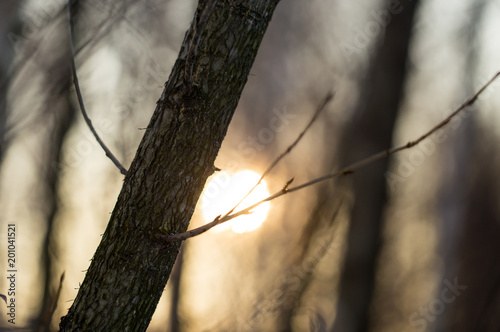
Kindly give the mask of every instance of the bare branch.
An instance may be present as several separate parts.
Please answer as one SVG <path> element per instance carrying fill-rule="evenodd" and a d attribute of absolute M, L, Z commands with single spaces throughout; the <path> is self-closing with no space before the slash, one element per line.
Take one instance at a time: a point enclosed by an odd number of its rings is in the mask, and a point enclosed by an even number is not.
<path fill-rule="evenodd" d="M 379 160 L 406 149 L 409 149 L 417 145 L 422 141 L 440 129 L 446 126 L 453 118 L 476 102 L 478 98 L 488 87 L 495 80 L 500 76 L 500 72 L 497 72 L 494 76 L 477 91 L 471 98 L 466 101 L 446 118 L 428 131 L 415 140 L 391 149 L 379 152 L 346 167 L 340 170 L 317 178 L 310 181 L 294 187 L 288 188 L 290 181 L 278 192 L 238 212 L 221 217 L 219 216 L 211 222 L 199 227 L 186 232 L 173 235 L 169 235 L 157 234 L 158 238 L 167 242 L 173 242 L 182 241 L 195 236 L 199 235 L 220 224 L 245 214 L 250 214 L 253 209 L 264 203 L 275 199 L 286 194 L 297 191 L 321 182 L 337 177 L 351 174 L 360 168 Z"/>
<path fill-rule="evenodd" d="M 317 108 L 311 119 L 304 129 L 300 133 L 295 140 L 282 154 L 278 156 L 264 172 L 258 181 L 250 190 L 231 210 L 227 212 L 224 216 L 225 217 L 233 213 L 236 208 L 251 194 L 262 181 L 283 158 L 292 151 L 295 147 L 300 141 L 326 107 L 331 101 L 335 97 L 335 92 L 329 91 L 321 103 Z M 284 190 L 290 185 L 293 180 L 292 178 L 287 184 L 283 190 Z"/>
<path fill-rule="evenodd" d="M 110 150 L 101 139 L 93 126 L 90 118 L 89 118 L 84 105 L 83 98 L 80 88 L 76 68 L 75 58 L 74 39 L 74 23 L 72 9 L 72 0 L 68 0 L 68 8 L 70 31 L 71 58 L 71 66 L 73 77 L 73 81 L 75 88 L 81 112 L 84 118 L 86 123 L 96 139 L 99 144 L 105 152 L 106 156 L 110 159 L 120 171 L 121 174 L 125 175 L 127 174 L 127 170 L 118 160 L 113 154 Z"/>

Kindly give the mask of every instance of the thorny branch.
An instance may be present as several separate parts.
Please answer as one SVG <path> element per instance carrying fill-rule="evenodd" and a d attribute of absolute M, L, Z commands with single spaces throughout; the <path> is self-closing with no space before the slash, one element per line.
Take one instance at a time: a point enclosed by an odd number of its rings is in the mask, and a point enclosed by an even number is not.
<path fill-rule="evenodd" d="M 73 77 L 73 81 L 75 88 L 81 112 L 84 118 L 86 123 L 99 144 L 105 152 L 106 156 L 110 159 L 120 171 L 121 174 L 125 175 L 127 174 L 127 170 L 118 160 L 110 150 L 100 138 L 92 124 L 91 120 L 88 115 L 86 111 L 84 103 L 82 94 L 80 89 L 79 82 L 76 69 L 75 57 L 74 40 L 74 24 L 72 8 L 72 0 L 68 0 L 68 8 L 70 31 L 71 58 L 71 68 Z"/>
<path fill-rule="evenodd" d="M 235 218 L 241 215 L 249 214 L 258 206 L 264 203 L 275 199 L 286 194 L 297 191 L 321 182 L 334 178 L 354 173 L 358 169 L 379 160 L 404 150 L 409 149 L 417 145 L 422 141 L 440 129 L 446 126 L 453 118 L 476 102 L 479 96 L 500 76 L 500 72 L 497 72 L 494 76 L 481 87 L 471 98 L 466 101 L 447 117 L 435 126 L 415 140 L 391 149 L 382 151 L 352 164 L 340 170 L 317 178 L 310 181 L 294 187 L 288 188 L 289 183 L 283 187 L 280 191 L 238 212 L 226 215 L 222 217 L 218 216 L 211 222 L 199 227 L 186 232 L 173 235 L 157 235 L 158 238 L 167 242 L 173 242 L 182 241 L 195 236 L 199 235 L 220 224 Z"/>

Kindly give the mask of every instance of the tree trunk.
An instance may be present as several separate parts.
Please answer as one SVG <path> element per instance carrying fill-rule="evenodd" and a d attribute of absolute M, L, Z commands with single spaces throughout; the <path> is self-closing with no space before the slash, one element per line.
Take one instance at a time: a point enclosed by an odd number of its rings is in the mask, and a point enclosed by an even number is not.
<path fill-rule="evenodd" d="M 7 123 L 8 113 L 8 107 L 7 98 L 9 83 L 9 68 L 12 64 L 15 46 L 12 41 L 11 36 L 17 34 L 21 29 L 21 24 L 18 16 L 18 12 L 21 6 L 21 2 L 17 1 L 0 1 L 0 35 L 4 37 L 0 41 L 0 48 L 2 51 L 0 54 L 0 164 L 2 163 L 9 141 L 7 133 L 8 129 Z"/>
<path fill-rule="evenodd" d="M 279 0 L 260 0 L 226 1 L 200 0 L 194 19 L 186 35 L 178 57 L 165 88 L 131 165 L 109 223 L 76 298 L 67 315 L 61 319 L 60 331 L 145 331 L 161 296 L 178 253 L 180 243 L 166 243 L 158 240 L 157 234 L 174 234 L 186 230 L 207 177 L 215 170 L 213 164 L 237 104 L 264 33 Z"/>
<path fill-rule="evenodd" d="M 498 139 L 491 125 L 477 121 L 478 112 L 482 112 L 481 105 L 476 105 L 476 108 L 468 110 L 475 115 L 464 120 L 459 130 L 454 130 L 465 149 L 461 159 L 456 158 L 453 167 L 448 167 L 444 172 L 449 176 L 455 174 L 455 178 L 449 180 L 449 191 L 460 192 L 465 198 L 461 202 L 457 200 L 455 210 L 462 212 L 453 219 L 445 220 L 442 243 L 452 235 L 456 236 L 452 252 L 445 252 L 457 263 L 450 268 L 447 264 L 443 278 L 452 282 L 456 281 L 461 287 L 451 303 L 447 303 L 444 312 L 436 317 L 436 325 L 433 331 L 442 331 L 447 330 L 457 332 L 474 331 L 491 332 L 500 330 L 500 264 L 500 244 L 498 240 L 500 236 L 500 214 L 498 208 L 500 197 L 497 180 L 499 167 L 498 150 Z M 464 79 L 466 83 L 465 92 L 470 93 L 474 88 L 474 80 L 481 62 L 480 49 L 485 46 L 480 37 L 484 32 L 484 23 L 493 4 L 486 0 L 477 0 L 470 3 L 467 18 L 462 29 L 466 32 L 461 40 L 466 64 Z M 454 169 L 462 170 L 461 173 L 450 171 Z M 445 232 L 451 228 L 453 232 Z M 445 291 L 439 288 L 439 292 Z"/>
<path fill-rule="evenodd" d="M 483 148 L 487 147 L 490 137 L 486 134 L 482 136 L 487 130 L 482 131 L 475 115 L 464 119 L 448 136 L 448 141 L 443 150 L 442 157 L 445 162 L 440 178 L 442 182 L 436 206 L 440 217 L 438 253 L 443 267 L 440 275 L 436 281 L 438 285 L 433 296 L 439 300 L 448 287 L 443 281 L 447 280 L 453 283 L 460 271 L 460 253 L 463 248 L 468 248 L 468 239 L 473 239 L 476 234 L 474 226 L 470 228 L 468 222 L 477 225 L 476 220 L 467 217 L 478 215 L 472 208 L 476 207 L 476 197 L 489 198 L 488 195 L 494 195 L 490 190 L 490 186 L 478 186 L 486 184 L 480 179 L 472 180 L 474 175 L 480 168 L 482 176 L 488 176 L 489 167 L 481 168 L 483 157 L 480 152 Z M 461 37 L 461 49 L 465 62 L 463 82 L 464 88 L 459 95 L 471 95 L 475 93 L 474 79 L 479 61 L 480 39 L 481 29 L 486 11 L 487 0 L 474 0 L 469 5 L 467 19 L 464 20 L 462 28 L 465 33 Z M 472 292 L 476 297 L 469 298 L 468 303 L 474 303 L 466 315 L 459 315 L 458 320 L 462 323 L 457 326 L 453 326 L 453 315 L 455 311 L 455 307 L 461 300 L 446 303 L 446 307 L 442 314 L 435 315 L 435 320 L 427 322 L 431 332 L 446 331 L 458 331 L 477 330 L 477 326 L 470 325 L 470 320 L 465 324 L 468 318 L 477 317 L 473 314 L 478 307 L 484 293 L 479 292 Z M 481 218 L 482 222 L 496 220 L 496 215 L 487 204 L 480 204 L 481 216 L 487 216 L 488 220 Z M 466 268 L 462 271 L 481 271 L 474 265 Z M 471 113 L 477 113 L 477 104 L 467 110 Z M 460 275 L 457 280 L 459 285 L 463 285 L 464 280 Z M 482 245 L 488 242 L 481 240 L 478 244 Z M 466 252 L 468 257 L 474 250 Z M 425 322 L 420 318 L 419 323 Z M 470 160 L 477 161 L 472 164 Z M 481 282 L 481 288 L 485 285 Z"/>
<path fill-rule="evenodd" d="M 41 266 L 44 276 L 43 296 L 40 310 L 36 318 L 37 331 L 50 331 L 50 324 L 52 317 L 52 308 L 57 300 L 54 296 L 54 283 L 59 280 L 56 270 L 58 265 L 57 258 L 60 248 L 55 233 L 57 216 L 60 209 L 60 196 L 59 182 L 62 174 L 59 166 L 61 162 L 63 146 L 66 137 L 72 126 L 78 110 L 71 102 L 70 94 L 71 89 L 69 57 L 69 52 L 64 48 L 62 57 L 54 57 L 54 69 L 49 71 L 52 75 L 52 82 L 57 82 L 55 86 L 51 86 L 49 81 L 45 85 L 48 91 L 52 92 L 46 104 L 47 119 L 53 118 L 49 123 L 50 128 L 47 139 L 47 150 L 44 154 L 44 164 L 40 167 L 41 171 L 40 178 L 44 187 L 44 199 L 46 230 L 43 239 L 41 253 Z M 61 78 L 56 80 L 54 77 Z"/>
<path fill-rule="evenodd" d="M 404 93 L 404 86 L 407 70 L 406 66 L 413 22 L 418 1 L 401 1 L 397 7 L 391 7 L 392 1 L 386 1 L 387 6 L 393 10 L 382 42 L 370 64 L 368 75 L 361 92 L 360 102 L 353 119 L 347 128 L 342 141 L 340 156 L 342 166 L 346 165 L 391 146 L 394 125 Z M 381 234 L 383 226 L 383 212 L 387 198 L 386 185 L 383 175 L 387 168 L 388 160 L 384 159 L 356 172 L 353 176 L 353 188 L 355 199 L 349 227 L 347 248 L 339 286 L 338 310 L 333 331 L 359 332 L 371 330 L 372 326 L 370 320 L 370 305 L 373 299 L 377 266 L 377 260 L 382 244 Z"/>

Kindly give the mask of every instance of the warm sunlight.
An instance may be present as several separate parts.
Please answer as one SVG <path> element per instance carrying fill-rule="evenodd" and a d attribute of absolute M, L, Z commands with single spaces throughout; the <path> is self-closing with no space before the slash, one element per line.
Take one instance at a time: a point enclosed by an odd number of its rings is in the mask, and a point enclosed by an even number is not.
<path fill-rule="evenodd" d="M 225 171 L 221 171 L 211 177 L 203 192 L 202 205 L 203 216 L 207 222 L 214 220 L 218 215 L 225 214 L 237 204 L 250 190 L 259 181 L 260 175 L 250 170 L 246 170 L 233 174 Z M 216 229 L 231 229 L 235 232 L 240 233 L 252 231 L 256 229 L 263 223 L 267 216 L 271 202 L 266 202 L 255 208 L 251 214 L 240 216 L 216 227 Z M 241 210 L 269 196 L 264 179 L 259 186 L 237 207 L 236 212 Z"/>

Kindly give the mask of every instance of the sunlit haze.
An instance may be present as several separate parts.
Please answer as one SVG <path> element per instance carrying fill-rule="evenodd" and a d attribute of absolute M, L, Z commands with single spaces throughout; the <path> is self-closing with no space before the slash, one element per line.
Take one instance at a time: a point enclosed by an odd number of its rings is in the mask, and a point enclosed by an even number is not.
<path fill-rule="evenodd" d="M 209 180 L 202 194 L 202 210 L 204 218 L 208 222 L 213 220 L 219 215 L 223 215 L 232 209 L 252 188 L 258 181 L 260 177 L 257 173 L 249 170 L 245 170 L 234 174 L 224 171 L 219 172 L 211 178 Z M 266 202 L 255 208 L 250 214 L 240 216 L 216 227 L 218 230 L 231 229 L 237 233 L 242 233 L 252 231 L 258 228 L 266 219 L 270 206 L 270 202 Z M 265 181 L 263 180 L 255 189 L 238 207 L 235 212 L 239 211 L 269 196 Z"/>

